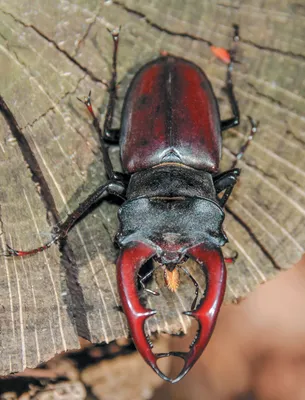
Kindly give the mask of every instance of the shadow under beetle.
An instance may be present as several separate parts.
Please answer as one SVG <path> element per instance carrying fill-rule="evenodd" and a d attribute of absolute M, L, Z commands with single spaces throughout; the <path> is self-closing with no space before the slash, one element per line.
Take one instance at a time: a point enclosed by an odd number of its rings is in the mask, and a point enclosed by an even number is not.
<path fill-rule="evenodd" d="M 8 246 L 9 255 L 24 256 L 43 251 L 65 236 L 78 219 L 93 205 L 110 194 L 120 197 L 125 201 L 118 211 L 120 226 L 115 239 L 121 249 L 117 262 L 117 280 L 122 307 L 127 318 L 133 340 L 138 350 L 145 360 L 161 378 L 172 383 L 178 382 L 190 369 L 202 353 L 211 336 L 224 295 L 226 284 L 226 272 L 225 261 L 231 263 L 234 259 L 224 259 L 220 248 L 228 241 L 222 229 L 224 214 L 223 210 L 241 171 L 235 167 L 256 131 L 256 125 L 250 117 L 251 134 L 237 155 L 231 170 L 219 174 L 222 143 L 221 132 L 239 124 L 239 109 L 234 95 L 231 75 L 235 50 L 231 51 L 227 70 L 226 89 L 234 117 L 221 121 L 218 104 L 209 81 L 201 69 L 191 62 L 172 56 L 161 57 L 145 65 L 138 71 L 130 85 L 124 102 L 120 130 L 111 129 L 117 93 L 117 76 L 116 72 L 119 32 L 112 31 L 114 46 L 112 65 L 112 78 L 109 85 L 109 101 L 102 131 L 92 108 L 90 94 L 84 102 L 93 118 L 93 124 L 99 135 L 108 182 L 100 187 L 82 203 L 58 228 L 50 242 L 43 246 L 29 251 L 17 251 Z M 183 312 L 197 320 L 199 328 L 189 352 L 153 353 L 151 341 L 146 337 L 144 326 L 146 319 L 155 314 L 156 310 L 147 309 L 140 303 L 137 286 L 139 268 L 150 259 L 154 259 L 164 266 L 167 286 L 175 291 L 180 283 L 176 273 L 179 266 L 189 277 L 196 287 L 196 295 L 190 311 Z M 197 307 L 198 284 L 182 264 L 189 258 L 193 258 L 205 272 L 207 285 L 204 296 Z M 169 356 L 178 356 L 184 360 L 184 366 L 176 379 L 170 379 L 157 367 L 157 360 Z M 120 142 L 121 161 L 124 173 L 114 171 L 108 153 L 108 144 Z M 238 27 L 235 27 L 234 42 L 239 42 Z M 144 289 L 144 281 L 151 275 L 152 271 L 139 281 Z M 153 294 L 158 293 L 145 289 Z"/>

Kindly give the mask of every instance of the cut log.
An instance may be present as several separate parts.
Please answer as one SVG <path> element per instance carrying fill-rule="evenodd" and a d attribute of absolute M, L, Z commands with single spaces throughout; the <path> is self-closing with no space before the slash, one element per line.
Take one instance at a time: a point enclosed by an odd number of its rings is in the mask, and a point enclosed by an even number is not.
<path fill-rule="evenodd" d="M 298 260 L 304 252 L 305 180 L 304 64 L 305 60 L 304 31 L 304 7 L 293 3 L 268 1 L 258 4 L 255 0 L 214 2 L 198 0 L 184 2 L 159 0 L 152 2 L 125 1 L 41 2 L 38 10 L 30 1 L 0 1 L 1 20 L 0 35 L 1 64 L 0 92 L 11 114 L 2 109 L 1 118 L 0 162 L 1 240 L 4 252 L 6 242 L 15 248 L 28 249 L 49 241 L 51 229 L 106 180 L 97 138 L 86 110 L 77 99 L 92 90 L 93 104 L 103 122 L 108 95 L 104 82 L 110 78 L 112 41 L 106 28 L 122 26 L 119 53 L 119 105 L 115 122 L 118 127 L 121 104 L 132 76 L 144 63 L 158 56 L 161 49 L 193 61 L 207 73 L 219 98 L 222 118 L 229 117 L 230 109 L 226 96 L 223 92 L 226 66 L 212 59 L 208 43 L 230 48 L 233 22 L 239 24 L 241 37 L 233 79 L 242 117 L 240 126 L 224 134 L 222 169 L 228 168 L 236 151 L 244 141 L 249 130 L 247 114 L 260 121 L 260 129 L 244 158 L 238 165 L 242 170 L 240 181 L 228 206 L 225 227 L 230 243 L 224 253 L 229 255 L 235 250 L 240 254 L 236 263 L 228 267 L 227 301 L 231 301 L 244 296 L 259 284 L 271 278 L 279 269 L 286 268 Z M 79 336 L 93 342 L 106 342 L 129 335 L 124 314 L 118 311 L 119 301 L 116 284 L 115 263 L 117 253 L 112 243 L 117 227 L 117 204 L 104 202 L 72 229 L 65 245 L 60 248 L 54 246 L 46 252 L 22 259 L 0 258 L 0 341 L 1 351 L 0 374 L 20 371 L 46 361 L 59 352 L 79 347 Z M 176 295 L 161 287 L 162 297 L 145 299 L 149 305 L 159 310 L 158 317 L 151 319 L 147 326 L 148 332 L 180 333 L 187 330 L 190 320 L 182 318 L 181 311 L 189 309 L 195 288 L 185 277 Z M 119 169 L 119 153 L 116 147 L 110 151 L 115 165 Z M 157 276 L 151 283 L 154 289 L 159 281 Z M 205 277 L 199 277 L 203 292 Z"/>

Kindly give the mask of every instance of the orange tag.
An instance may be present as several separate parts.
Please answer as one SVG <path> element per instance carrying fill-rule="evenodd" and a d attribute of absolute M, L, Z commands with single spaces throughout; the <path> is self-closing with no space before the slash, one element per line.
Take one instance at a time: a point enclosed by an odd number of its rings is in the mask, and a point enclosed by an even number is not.
<path fill-rule="evenodd" d="M 228 64 L 231 62 L 231 58 L 230 54 L 226 49 L 219 47 L 218 47 L 211 45 L 210 48 L 213 54 L 219 59 L 226 64 Z"/>

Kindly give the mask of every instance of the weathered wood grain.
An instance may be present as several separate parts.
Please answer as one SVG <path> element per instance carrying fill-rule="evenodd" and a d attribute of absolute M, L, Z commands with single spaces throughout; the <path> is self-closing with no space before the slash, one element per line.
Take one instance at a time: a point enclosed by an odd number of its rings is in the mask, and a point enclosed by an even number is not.
<path fill-rule="evenodd" d="M 200 1 L 91 1 L 39 2 L 1 0 L 0 5 L 0 92 L 17 121 L 22 136 L 28 144 L 39 167 L 39 171 L 33 170 L 21 145 L 14 137 L 7 121 L 1 114 L 1 167 L 0 180 L 2 244 L 8 243 L 25 250 L 49 240 L 51 226 L 70 212 L 105 179 L 97 138 L 85 109 L 76 99 L 92 90 L 94 105 L 103 118 L 107 101 L 106 86 L 102 83 L 110 77 L 112 42 L 106 28 L 122 27 L 119 55 L 120 105 L 132 76 L 140 66 L 158 55 L 160 48 L 193 61 L 206 71 L 220 100 L 222 117 L 228 117 L 230 110 L 223 90 L 226 67 L 211 58 L 208 42 L 225 47 L 230 47 L 233 23 L 240 24 L 241 40 L 238 56 L 239 62 L 234 69 L 234 82 L 242 116 L 241 126 L 225 134 L 222 168 L 227 168 L 248 133 L 247 114 L 260 121 L 260 130 L 240 166 L 244 172 L 229 204 L 225 225 L 230 242 L 229 252 L 236 249 L 239 253 L 238 261 L 229 268 L 227 298 L 231 300 L 245 295 L 257 285 L 273 276 L 278 268 L 286 268 L 301 257 L 305 244 L 304 218 L 305 208 L 304 150 L 305 146 L 304 119 L 304 9 L 301 4 L 290 2 L 222 1 L 218 2 Z M 22 260 L 0 258 L 0 279 L 1 329 L 0 334 L 1 374 L 36 366 L 58 352 L 78 347 L 77 335 L 95 342 L 108 341 L 128 334 L 125 318 L 116 308 L 119 304 L 115 278 L 116 251 L 111 244 L 117 227 L 116 204 L 103 203 L 73 229 L 65 246 L 59 250 L 56 246 L 43 254 Z M 149 322 L 148 331 L 178 332 L 187 330 L 188 320 L 182 319 L 180 311 L 189 308 L 194 289 L 186 278 L 176 297 L 161 288 L 162 296 L 148 299 L 149 304 L 159 308 L 159 317 Z M 47 195 L 41 191 L 40 173 L 49 188 Z M 115 164 L 119 166 L 118 149 L 113 148 L 111 153 Z M 115 122 L 119 126 L 119 108 Z M 204 289 L 204 276 L 199 282 Z"/>

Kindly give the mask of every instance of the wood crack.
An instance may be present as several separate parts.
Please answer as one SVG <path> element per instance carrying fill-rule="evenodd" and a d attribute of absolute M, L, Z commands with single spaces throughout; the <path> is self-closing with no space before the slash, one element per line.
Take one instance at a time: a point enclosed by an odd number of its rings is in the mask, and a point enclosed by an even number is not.
<path fill-rule="evenodd" d="M 156 23 L 152 21 L 143 13 L 130 8 L 116 0 L 113 0 L 113 4 L 115 4 L 129 13 L 134 15 L 144 20 L 147 24 L 161 32 L 163 32 L 171 36 L 176 36 L 183 37 L 188 39 L 197 41 L 205 43 L 209 45 L 209 47 L 213 43 L 210 41 L 195 35 L 189 34 L 185 32 L 178 32 L 172 31 L 166 28 L 162 27 Z"/>
<path fill-rule="evenodd" d="M 289 129 L 287 129 L 285 133 L 287 135 L 288 135 L 292 136 L 293 140 L 294 140 L 303 147 L 305 146 L 305 140 L 303 140 L 299 137 L 292 131 Z"/>
<path fill-rule="evenodd" d="M 81 64 L 72 56 L 65 50 L 61 48 L 60 47 L 54 40 L 50 38 L 40 30 L 38 28 L 31 24 L 27 24 L 13 15 L 13 14 L 3 10 L 1 10 L 4 14 L 8 15 L 13 18 L 16 22 L 20 24 L 26 28 L 30 28 L 34 30 L 38 35 L 48 42 L 54 45 L 55 48 L 67 58 L 75 65 L 91 78 L 94 82 L 98 82 L 104 85 L 105 85 L 105 82 L 97 77 L 94 73 L 87 68 Z"/>
<path fill-rule="evenodd" d="M 260 97 L 262 97 L 268 99 L 271 103 L 275 104 L 281 108 L 287 110 L 287 107 L 280 101 L 270 96 L 258 91 L 258 89 L 251 83 L 249 82 L 247 83 L 250 88 L 255 91 L 255 94 Z"/>
<path fill-rule="evenodd" d="M 283 177 L 290 183 L 294 185 L 296 187 L 303 191 L 304 191 L 304 187 L 302 186 L 298 180 L 296 180 L 292 179 L 290 175 L 289 174 L 283 173 Z M 303 196 L 304 198 L 304 195 Z"/>
<path fill-rule="evenodd" d="M 95 24 L 101 10 L 101 2 L 99 7 L 92 21 L 92 22 L 89 23 L 87 28 L 83 36 L 78 42 L 74 51 L 73 56 L 73 57 L 77 56 L 81 43 L 83 43 L 89 35 L 90 31 Z"/>
<path fill-rule="evenodd" d="M 0 97 L 0 111 L 3 115 L 12 133 L 18 144 L 24 160 L 28 165 L 32 175 L 32 181 L 40 186 L 40 197 L 46 209 L 46 217 L 49 223 L 54 226 L 60 222 L 59 215 L 56 207 L 55 202 L 47 182 L 44 176 L 37 160 L 30 146 L 20 128 L 14 116 L 1 96 Z M 64 239 L 60 244 L 60 249 L 66 276 L 67 287 L 71 296 L 74 320 L 78 334 L 86 339 L 90 338 L 89 328 L 87 322 L 84 297 L 82 289 L 78 281 L 78 271 L 74 255 L 70 246 L 69 246 Z M 49 216 L 51 216 L 51 221 L 49 220 Z"/>
<path fill-rule="evenodd" d="M 290 51 L 285 51 L 271 47 L 267 46 L 260 45 L 254 42 L 247 39 L 241 39 L 241 42 L 256 48 L 260 50 L 266 51 L 272 53 L 278 54 L 284 56 L 290 57 L 295 59 L 298 60 L 305 61 L 305 56 L 301 54 L 297 54 Z"/>
<path fill-rule="evenodd" d="M 239 162 L 241 162 L 248 166 L 248 167 L 258 171 L 263 175 L 267 177 L 276 181 L 278 179 L 276 175 L 269 173 L 268 173 L 263 169 L 259 168 L 256 164 L 247 162 L 245 158 L 243 157 L 241 161 Z M 223 148 L 231 154 L 234 158 L 236 157 L 236 153 L 234 153 L 231 149 L 226 146 L 223 146 Z M 242 168 L 241 169 L 242 171 Z"/>
<path fill-rule="evenodd" d="M 248 167 L 253 169 L 259 172 L 264 176 L 273 180 L 276 181 L 278 180 L 278 177 L 276 175 L 269 173 L 267 173 L 264 169 L 260 168 L 255 164 L 247 162 L 244 160 L 241 161 L 248 166 Z"/>
<path fill-rule="evenodd" d="M 78 81 L 74 89 L 70 91 L 65 92 L 63 96 L 52 106 L 50 107 L 44 112 L 36 118 L 31 122 L 28 123 L 21 129 L 24 130 L 29 127 L 32 128 L 33 128 L 33 126 L 50 112 L 55 110 L 56 106 L 57 106 L 61 103 L 60 102 L 64 100 L 67 96 L 72 95 L 76 92 L 80 83 L 84 80 L 86 76 L 84 74 Z"/>
<path fill-rule="evenodd" d="M 196 41 L 202 42 L 208 44 L 209 46 L 212 45 L 212 42 L 208 40 L 201 37 L 183 32 L 175 32 L 163 27 L 156 23 L 152 21 L 143 13 L 135 10 L 116 0 L 113 0 L 113 3 L 126 11 L 144 20 L 147 24 L 156 29 L 160 31 L 168 34 L 172 36 L 177 36 L 187 38 Z M 247 39 L 240 38 L 240 42 L 264 51 L 281 55 L 293 58 L 299 60 L 305 61 L 305 56 L 301 54 L 297 54 L 290 51 L 285 51 L 267 46 L 260 45 L 254 42 Z M 220 6 L 226 7 L 224 4 L 216 4 Z M 232 8 L 237 8 L 239 7 L 226 6 Z"/>
<path fill-rule="evenodd" d="M 259 240 L 256 236 L 251 229 L 242 218 L 237 215 L 229 206 L 225 206 L 225 208 L 226 212 L 232 216 L 234 220 L 238 222 L 241 227 L 245 229 L 248 234 L 254 242 L 260 249 L 262 252 L 271 263 L 275 269 L 276 268 L 278 270 L 282 270 L 282 268 L 280 267 L 272 256 L 265 247 Z"/>
<path fill-rule="evenodd" d="M 278 106 L 280 109 L 287 113 L 288 112 L 292 113 L 297 116 L 302 117 L 302 114 L 298 113 L 296 109 L 294 108 L 290 108 L 279 100 L 276 99 L 271 96 L 261 92 L 255 87 L 256 86 L 249 82 L 246 84 L 254 91 L 256 96 L 267 100 L 274 105 Z"/>
<path fill-rule="evenodd" d="M 2 218 L 2 214 L 1 205 L 0 206 L 0 236 L 3 235 L 4 231 L 4 226 Z M 5 251 L 5 249 L 2 250 Z"/>
<path fill-rule="evenodd" d="M 240 8 L 240 4 L 239 6 L 235 6 L 227 4 L 217 3 L 217 6 L 224 7 L 222 8 L 227 8 L 237 10 L 241 9 Z"/>

